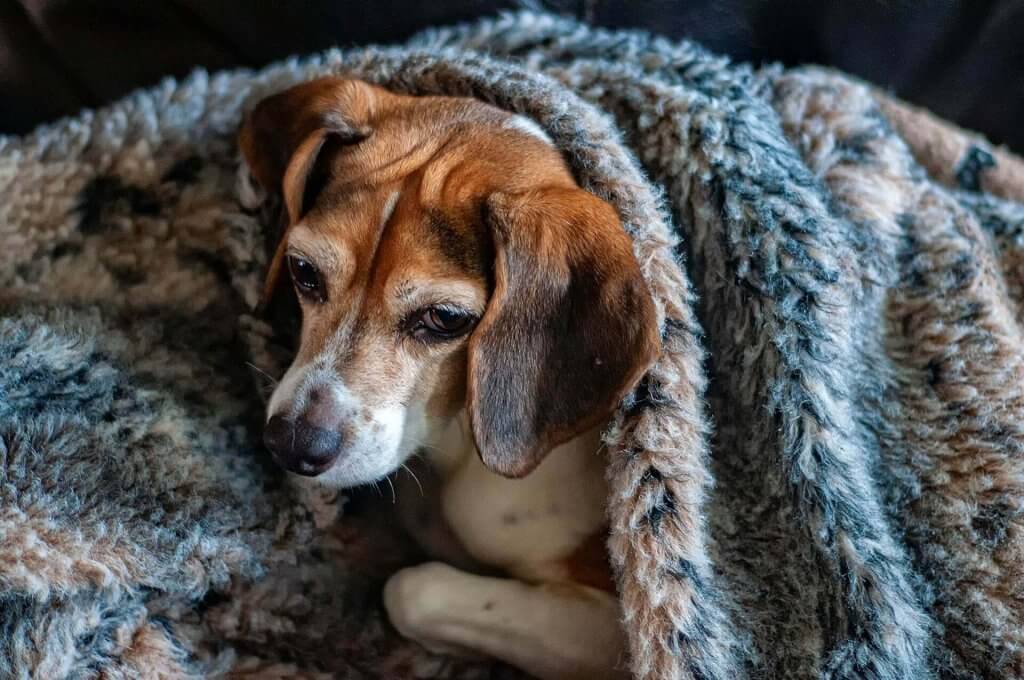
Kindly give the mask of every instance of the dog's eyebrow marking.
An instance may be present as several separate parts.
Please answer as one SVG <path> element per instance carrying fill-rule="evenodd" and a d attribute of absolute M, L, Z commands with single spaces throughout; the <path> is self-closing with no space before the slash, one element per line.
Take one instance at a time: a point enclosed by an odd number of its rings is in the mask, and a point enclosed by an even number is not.
<path fill-rule="evenodd" d="M 393 296 L 402 304 L 406 306 L 416 306 L 443 301 L 463 307 L 473 313 L 482 314 L 487 301 L 475 285 L 465 282 L 464 280 L 434 280 L 430 286 L 422 286 L 411 280 L 400 280 L 393 287 Z"/>
<path fill-rule="evenodd" d="M 401 302 L 406 303 L 410 302 L 414 297 L 416 293 L 416 288 L 411 282 L 405 281 L 397 287 L 395 295 Z"/>
<path fill-rule="evenodd" d="M 288 250 L 293 253 L 306 256 L 312 258 L 318 266 L 325 268 L 333 264 L 336 259 L 336 255 L 327 240 L 318 236 L 304 224 L 297 224 L 291 231 L 288 237 Z"/>
<path fill-rule="evenodd" d="M 336 275 L 342 274 L 350 268 L 350 256 L 330 240 L 320 236 L 304 224 L 300 223 L 291 229 L 288 238 L 288 253 L 308 258 L 323 272 Z"/>
<path fill-rule="evenodd" d="M 553 145 L 553 141 L 549 135 L 536 122 L 531 119 L 521 115 L 514 115 L 505 122 L 505 127 L 518 130 L 541 140 L 550 145 Z"/>

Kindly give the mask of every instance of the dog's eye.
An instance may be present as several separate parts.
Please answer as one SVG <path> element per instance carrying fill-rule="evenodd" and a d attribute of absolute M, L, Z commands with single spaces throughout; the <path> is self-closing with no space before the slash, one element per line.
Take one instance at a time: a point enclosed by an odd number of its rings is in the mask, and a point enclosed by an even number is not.
<path fill-rule="evenodd" d="M 454 338 L 468 331 L 475 318 L 472 314 L 461 309 L 437 306 L 423 310 L 414 329 L 414 333 L 422 337 L 424 333 L 437 338 Z"/>
<path fill-rule="evenodd" d="M 289 271 L 297 289 L 302 295 L 320 302 L 326 299 L 322 278 L 316 267 L 307 260 L 297 256 L 288 256 L 288 263 Z"/>

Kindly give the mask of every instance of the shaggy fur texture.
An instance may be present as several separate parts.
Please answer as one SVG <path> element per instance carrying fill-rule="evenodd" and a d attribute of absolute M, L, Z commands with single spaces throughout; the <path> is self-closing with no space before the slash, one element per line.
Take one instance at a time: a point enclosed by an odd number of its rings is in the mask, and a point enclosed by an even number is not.
<path fill-rule="evenodd" d="M 279 376 L 288 360 L 287 332 L 252 316 L 270 244 L 269 213 L 236 178 L 234 135 L 243 111 L 268 94 L 321 73 L 344 73 L 405 92 L 475 96 L 534 118 L 565 153 L 582 185 L 616 205 L 656 299 L 666 351 L 609 427 L 611 549 L 636 676 L 646 678 L 1004 678 L 1024 676 L 1024 340 L 1019 322 L 1024 289 L 1024 167 L 1017 158 L 841 75 L 815 69 L 758 71 L 728 63 L 694 45 L 596 29 L 527 12 L 465 27 L 427 32 L 404 47 L 329 53 L 252 72 L 193 75 L 0 144 L 0 640 L 0 677 L 493 677 L 500 669 L 436 658 L 397 638 L 382 619 L 377 592 L 382 576 L 412 557 L 386 527 L 354 511 L 336 521 L 341 499 L 286 487 L 257 442 L 262 405 L 245 363 Z"/>

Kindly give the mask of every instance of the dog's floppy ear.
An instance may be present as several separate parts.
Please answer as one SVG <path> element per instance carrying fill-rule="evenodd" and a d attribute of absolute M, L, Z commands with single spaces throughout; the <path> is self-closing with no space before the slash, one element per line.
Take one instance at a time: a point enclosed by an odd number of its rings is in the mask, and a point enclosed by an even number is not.
<path fill-rule="evenodd" d="M 528 474 L 551 449 L 588 430 L 607 418 L 656 358 L 661 349 L 655 309 L 627 236 L 612 206 L 577 188 L 549 188 L 518 194 L 494 194 L 486 201 L 485 214 L 493 237 L 495 256 L 493 293 L 486 311 L 470 339 L 467 402 L 475 442 L 485 465 L 494 472 L 514 478 Z"/>
<path fill-rule="evenodd" d="M 286 224 L 269 269 L 263 292 L 263 302 L 267 301 L 272 293 L 281 269 L 285 250 L 287 230 L 302 218 L 326 179 L 324 168 L 317 166 L 326 148 L 355 144 L 367 138 L 372 132 L 368 124 L 374 108 L 376 94 L 373 87 L 360 81 L 335 77 L 325 77 L 301 84 L 262 100 L 245 119 L 239 133 L 239 145 L 253 177 L 264 191 L 281 194 L 286 212 Z"/>

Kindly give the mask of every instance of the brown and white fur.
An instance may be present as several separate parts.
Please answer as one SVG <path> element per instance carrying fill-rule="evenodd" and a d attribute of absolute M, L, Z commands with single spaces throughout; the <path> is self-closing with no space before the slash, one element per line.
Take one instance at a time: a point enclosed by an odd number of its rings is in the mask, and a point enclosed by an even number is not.
<path fill-rule="evenodd" d="M 265 441 L 282 467 L 336 488 L 374 482 L 396 471 L 417 452 L 425 452 L 437 481 L 425 494 L 400 494 L 398 503 L 421 542 L 443 560 L 401 570 L 385 586 L 384 603 L 399 632 L 436 651 L 494 656 L 542 678 L 598 678 L 625 675 L 626 662 L 618 606 L 603 558 L 606 492 L 599 429 L 656 357 L 660 348 L 653 304 L 614 208 L 578 187 L 563 159 L 540 128 L 530 121 L 472 99 L 401 96 L 359 81 L 324 77 L 263 100 L 244 121 L 239 142 L 255 182 L 282 197 L 288 225 L 271 266 L 265 293 L 269 296 L 288 269 L 304 315 L 299 352 L 269 401 Z"/>

